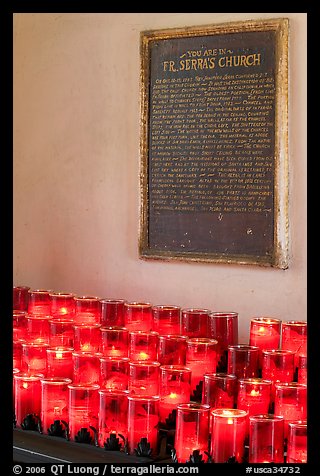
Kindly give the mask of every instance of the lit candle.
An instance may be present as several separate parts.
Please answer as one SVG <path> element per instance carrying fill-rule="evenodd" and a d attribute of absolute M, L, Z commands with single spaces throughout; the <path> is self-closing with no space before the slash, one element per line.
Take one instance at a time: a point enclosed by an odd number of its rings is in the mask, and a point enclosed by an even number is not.
<path fill-rule="evenodd" d="M 152 305 L 151 303 L 133 302 L 125 302 L 124 307 L 125 327 L 130 331 L 142 330 L 148 332 L 153 330 Z"/>
<path fill-rule="evenodd" d="M 236 345 L 228 345 L 228 354 L 227 373 L 236 375 L 238 379 L 243 378 L 253 378 L 258 377 L 258 367 L 259 347 L 255 346 L 251 346 L 244 344 L 240 344 Z"/>
<path fill-rule="evenodd" d="M 15 399 L 14 403 L 15 405 L 15 410 L 16 426 L 21 429 L 25 418 L 28 414 L 35 414 L 39 419 L 41 408 L 41 386 L 40 379 L 44 376 L 40 374 L 36 375 L 31 375 L 21 372 L 14 375 Z"/>
<path fill-rule="evenodd" d="M 128 387 L 129 359 L 130 358 L 124 357 L 106 357 L 104 356 L 100 358 L 100 385 L 102 389 L 121 390 L 126 390 Z"/>
<path fill-rule="evenodd" d="M 202 404 L 209 404 L 211 408 L 233 408 L 236 406 L 237 386 L 237 378 L 235 375 L 223 373 L 205 373 L 204 376 L 204 381 L 202 397 Z"/>
<path fill-rule="evenodd" d="M 101 322 L 102 326 L 109 327 L 124 327 L 125 322 L 124 313 L 124 305 L 126 301 L 123 299 L 100 299 L 101 307 Z"/>
<path fill-rule="evenodd" d="M 292 320 L 290 321 L 283 321 L 281 329 L 281 348 L 284 350 L 291 350 L 295 352 L 295 367 L 298 367 L 298 363 L 299 355 L 307 355 L 307 321 L 298 321 Z"/>
<path fill-rule="evenodd" d="M 250 320 L 250 330 L 249 345 L 255 346 L 259 347 L 259 367 L 261 370 L 262 364 L 262 351 L 267 350 L 278 349 L 280 345 L 280 338 L 281 320 L 273 318 L 265 317 L 257 317 Z"/>
<path fill-rule="evenodd" d="M 250 378 L 248 379 L 239 379 L 238 382 L 237 408 L 243 410 L 247 411 L 248 415 L 249 416 L 257 414 L 267 414 L 269 411 L 271 399 L 271 388 L 272 382 L 269 380 L 265 380 L 258 378 Z M 249 435 L 249 419 L 247 419 L 247 435 Z"/>
<path fill-rule="evenodd" d="M 286 463 L 307 463 L 307 420 L 297 420 L 299 421 L 289 422 L 288 425 L 288 437 L 287 454 Z"/>
<path fill-rule="evenodd" d="M 295 354 L 293 351 L 280 349 L 278 350 L 262 350 L 262 378 L 272 381 L 271 397 L 271 401 L 274 402 L 275 390 L 275 383 L 280 382 L 292 382 L 294 379 L 294 360 Z"/>
<path fill-rule="evenodd" d="M 74 324 L 74 347 L 75 351 L 90 352 L 95 353 L 100 352 L 101 348 L 101 333 L 100 329 L 102 324 L 95 323 L 93 324 Z"/>
<path fill-rule="evenodd" d="M 68 415 L 68 402 L 69 404 L 68 385 L 72 382 L 70 378 L 53 377 L 41 379 L 41 421 L 43 434 L 48 434 L 48 430 L 50 430 L 51 424 L 52 426 L 57 419 L 68 423 L 69 416 Z M 65 425 L 63 430 L 66 430 Z"/>
<path fill-rule="evenodd" d="M 51 290 L 47 290 L 37 289 L 35 290 L 29 289 L 28 294 L 29 294 L 28 303 L 28 314 L 33 315 L 46 316 L 50 315 L 51 307 L 50 296 Z"/>
<path fill-rule="evenodd" d="M 102 448 L 110 436 L 110 433 L 114 433 L 119 438 L 119 442 L 123 444 L 124 443 L 123 439 L 127 438 L 128 428 L 128 400 L 129 390 L 100 389 L 99 392 L 100 397 L 99 410 L 99 444 Z"/>
<path fill-rule="evenodd" d="M 128 353 L 130 360 L 156 360 L 158 353 L 158 341 L 159 333 L 152 331 L 148 332 L 144 331 L 129 331 L 129 342 Z"/>
<path fill-rule="evenodd" d="M 208 337 L 218 340 L 217 349 L 217 373 L 223 373 L 227 372 L 227 363 L 228 345 L 238 345 L 238 312 L 213 312 L 209 314 L 208 329 Z"/>
<path fill-rule="evenodd" d="M 159 372 L 160 364 L 158 361 L 151 361 L 146 360 L 142 361 L 129 361 L 129 371 L 128 388 L 131 393 L 149 396 L 155 395 L 159 395 L 159 380 L 160 370 Z"/>
<path fill-rule="evenodd" d="M 211 311 L 207 309 L 197 309 L 187 308 L 181 310 L 181 327 L 180 334 L 185 335 L 189 337 L 196 338 L 204 338 L 208 337 L 208 327 L 209 315 Z"/>
<path fill-rule="evenodd" d="M 175 335 L 180 333 L 181 309 L 179 306 L 163 305 L 152 306 L 153 326 L 154 330 L 160 334 L 160 335 L 169 334 Z"/>
<path fill-rule="evenodd" d="M 79 352 L 72 352 L 73 364 L 73 383 L 84 384 L 99 384 L 100 380 L 100 358 L 102 355 L 101 353 Z"/>
<path fill-rule="evenodd" d="M 26 319 L 27 313 L 26 311 L 18 310 L 14 310 L 13 313 L 13 335 L 14 339 L 18 340 L 21 339 L 26 339 L 27 327 L 27 323 Z"/>
<path fill-rule="evenodd" d="M 165 365 L 160 367 L 160 401 L 159 405 L 160 415 L 160 421 L 164 423 L 171 413 L 176 409 L 178 404 L 189 402 L 190 398 L 191 369 L 184 366 L 174 365 Z"/>
<path fill-rule="evenodd" d="M 107 357 L 114 357 L 119 358 L 124 357 L 128 357 L 128 337 L 129 333 L 127 329 L 123 327 L 114 326 L 108 327 L 103 326 L 100 330 L 101 334 L 101 347 L 103 355 Z"/>
<path fill-rule="evenodd" d="M 209 417 L 210 407 L 211 406 L 189 402 L 191 403 L 182 403 L 177 406 L 176 428 L 174 445 L 176 452 L 178 463 L 187 463 L 195 450 L 201 454 L 203 461 L 207 461 L 209 433 Z"/>
<path fill-rule="evenodd" d="M 63 346 L 63 347 L 74 348 L 74 333 L 73 324 L 74 326 L 73 320 L 67 317 L 59 318 L 49 319 L 49 343 L 50 347 Z"/>
<path fill-rule="evenodd" d="M 95 296 L 74 296 L 75 306 L 75 313 L 74 320 L 75 324 L 101 324 L 101 307 L 100 298 Z"/>
<path fill-rule="evenodd" d="M 186 362 L 186 358 L 187 344 L 188 337 L 180 335 L 173 335 L 169 334 L 167 335 L 159 335 L 158 352 L 158 361 L 163 365 L 180 365 L 184 366 Z"/>
<path fill-rule="evenodd" d="M 16 368 L 21 369 L 22 365 L 22 343 L 24 343 L 26 342 L 22 339 L 14 339 L 13 342 L 13 367 Z"/>
<path fill-rule="evenodd" d="M 58 347 L 53 347 L 46 350 L 47 356 L 47 377 L 62 377 L 66 378 L 73 379 L 73 360 L 72 356 L 73 350 L 72 348 Z"/>
<path fill-rule="evenodd" d="M 298 383 L 306 384 L 307 386 L 307 355 L 299 355 L 298 366 Z"/>
<path fill-rule="evenodd" d="M 26 321 L 26 339 L 28 342 L 39 343 L 49 343 L 50 326 L 49 325 L 50 315 L 27 315 L 25 319 Z"/>
<path fill-rule="evenodd" d="M 246 429 L 248 413 L 246 411 L 238 409 L 232 409 L 218 408 L 211 411 L 212 420 L 211 435 L 211 451 L 212 457 L 215 463 L 226 463 L 230 458 L 234 458 L 237 463 L 242 463 L 244 458 Z"/>
<path fill-rule="evenodd" d="M 28 291 L 30 290 L 30 287 L 26 286 L 13 286 L 13 310 L 17 310 L 26 311 L 28 310 L 28 305 L 29 295 Z"/>
<path fill-rule="evenodd" d="M 47 364 L 46 351 L 50 344 L 42 343 L 34 343 L 26 342 L 22 344 L 22 349 L 21 370 L 28 373 L 30 375 L 36 373 L 41 373 L 46 377 L 47 368 Z"/>
<path fill-rule="evenodd" d="M 129 451 L 131 455 L 134 455 L 139 443 L 142 438 L 146 438 L 153 455 L 157 453 L 158 435 L 159 411 L 159 401 L 160 397 L 158 395 L 150 396 L 134 395 L 130 394 L 128 397 L 128 441 Z"/>
<path fill-rule="evenodd" d="M 75 313 L 75 307 L 74 294 L 66 292 L 53 292 L 49 293 L 50 299 L 50 313 L 52 317 L 56 318 L 62 317 L 66 317 L 73 318 Z"/>
<path fill-rule="evenodd" d="M 284 437 L 287 438 L 288 434 L 288 423 L 297 420 L 305 420 L 307 417 L 307 386 L 296 382 L 289 383 L 275 383 L 275 391 L 274 414 L 277 415 L 282 415 L 284 418 Z"/>
<path fill-rule="evenodd" d="M 87 433 L 91 443 L 94 443 L 94 431 L 89 427 L 93 427 L 98 432 L 99 393 L 97 391 L 101 388 L 96 384 L 89 384 L 85 385 L 72 383 L 68 385 L 69 391 L 69 434 L 72 441 L 79 441 L 81 429 L 82 429 Z"/>
<path fill-rule="evenodd" d="M 186 362 L 186 366 L 191 369 L 192 373 L 191 378 L 191 390 L 192 392 L 196 391 L 201 382 L 203 382 L 205 373 L 215 372 L 216 368 L 216 352 L 217 340 L 206 338 L 189 338 L 187 342 Z M 199 403 L 201 400 L 201 395 L 200 398 Z"/>
<path fill-rule="evenodd" d="M 276 416 L 272 414 L 256 414 L 258 415 L 249 416 L 249 463 L 284 463 L 284 421 L 283 416 Z"/>

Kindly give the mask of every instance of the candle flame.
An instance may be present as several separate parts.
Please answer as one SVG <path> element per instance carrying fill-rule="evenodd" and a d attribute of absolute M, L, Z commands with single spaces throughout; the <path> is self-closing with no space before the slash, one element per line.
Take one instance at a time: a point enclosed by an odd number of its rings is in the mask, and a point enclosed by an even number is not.
<path fill-rule="evenodd" d="M 260 392 L 257 390 L 255 390 L 253 389 L 250 394 L 251 396 L 255 397 L 260 395 Z"/>
<path fill-rule="evenodd" d="M 62 359 L 63 357 L 63 353 L 61 352 L 56 352 L 56 358 L 58 359 Z"/>
<path fill-rule="evenodd" d="M 261 326 L 260 325 L 259 330 L 258 332 L 263 333 L 265 332 L 265 327 Z"/>
<path fill-rule="evenodd" d="M 227 423 L 229 425 L 234 423 L 234 422 L 233 418 L 228 418 Z"/>
<path fill-rule="evenodd" d="M 178 397 L 177 393 L 170 393 L 169 398 L 176 399 Z"/>
<path fill-rule="evenodd" d="M 54 415 L 60 414 L 60 407 L 56 406 L 54 408 Z"/>
<path fill-rule="evenodd" d="M 63 314 L 67 314 L 68 311 L 67 308 L 63 307 L 61 308 L 60 309 L 60 313 Z"/>
<path fill-rule="evenodd" d="M 81 350 L 85 352 L 85 351 L 89 351 L 90 349 L 90 345 L 89 343 L 85 343 L 87 344 L 83 344 L 81 347 Z"/>
<path fill-rule="evenodd" d="M 146 353 L 142 351 L 142 352 L 139 353 L 139 359 L 142 360 L 147 360 L 149 357 L 150 356 Z"/>
<path fill-rule="evenodd" d="M 23 385 L 23 388 L 27 389 L 28 387 L 28 383 L 27 382 L 23 382 L 22 387 Z"/>

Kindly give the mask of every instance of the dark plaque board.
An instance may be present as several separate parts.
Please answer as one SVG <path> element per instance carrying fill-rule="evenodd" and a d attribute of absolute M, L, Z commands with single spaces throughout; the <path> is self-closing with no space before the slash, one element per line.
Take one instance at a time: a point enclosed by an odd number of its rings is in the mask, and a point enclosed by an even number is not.
<path fill-rule="evenodd" d="M 287 66 L 288 19 L 276 19 L 180 29 L 142 32 L 141 37 L 141 189 L 140 256 L 144 258 L 170 259 L 262 265 L 286 268 L 288 243 L 287 196 Z"/>

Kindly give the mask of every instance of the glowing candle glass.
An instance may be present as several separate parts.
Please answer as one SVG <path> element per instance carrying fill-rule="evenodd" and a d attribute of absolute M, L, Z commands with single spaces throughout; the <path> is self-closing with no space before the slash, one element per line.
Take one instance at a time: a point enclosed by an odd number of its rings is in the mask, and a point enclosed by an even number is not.
<path fill-rule="evenodd" d="M 31 289 L 27 292 L 29 293 L 28 306 L 28 313 L 33 315 L 37 315 L 46 316 L 50 315 L 51 307 L 50 293 L 53 291 L 47 290 L 38 289 L 34 290 Z"/>
<path fill-rule="evenodd" d="M 212 373 L 216 371 L 216 354 L 217 340 L 206 338 L 189 338 L 187 342 L 186 362 L 186 366 L 191 369 L 192 373 L 191 378 L 191 391 L 194 392 L 199 385 L 204 385 L 200 382 L 203 382 L 205 373 Z"/>
<path fill-rule="evenodd" d="M 31 375 L 21 372 L 14 375 L 14 388 L 15 398 L 14 402 L 15 406 L 15 410 L 16 424 L 17 428 L 22 428 L 22 425 L 26 416 L 30 414 L 35 414 L 39 419 L 41 408 L 41 385 L 40 380 L 44 376 L 40 374 L 36 375 Z"/>
<path fill-rule="evenodd" d="M 129 369 L 128 390 L 133 394 L 145 395 L 148 396 L 159 395 L 159 391 L 160 363 L 157 361 L 129 361 Z"/>
<path fill-rule="evenodd" d="M 81 433 L 86 435 L 91 444 L 94 442 L 95 434 L 91 427 L 95 429 L 97 435 L 98 429 L 99 395 L 97 391 L 101 388 L 96 384 L 86 385 L 73 383 L 68 385 L 69 391 L 69 435 L 71 440 L 80 442 L 81 437 Z"/>
<path fill-rule="evenodd" d="M 128 357 L 128 339 L 129 333 L 127 329 L 123 327 L 113 326 L 109 327 L 101 327 L 100 331 L 101 333 L 101 349 L 104 356 L 108 357 L 119 358 L 124 357 Z"/>
<path fill-rule="evenodd" d="M 258 414 L 249 417 L 249 463 L 284 463 L 284 420 L 282 416 L 276 416 L 272 414 Z"/>
<path fill-rule="evenodd" d="M 158 438 L 159 408 L 159 401 L 160 397 L 157 395 L 152 396 L 138 395 L 128 395 L 128 445 L 130 454 L 134 454 L 142 438 L 146 438 L 152 452 L 152 456 L 157 454 Z"/>
<path fill-rule="evenodd" d="M 82 384 L 99 384 L 100 380 L 100 358 L 102 355 L 101 353 L 79 352 L 72 352 L 73 364 L 73 383 Z"/>
<path fill-rule="evenodd" d="M 186 361 L 187 342 L 188 338 L 187 336 L 175 335 L 159 335 L 158 352 L 158 356 L 157 360 L 163 365 L 185 365 Z"/>
<path fill-rule="evenodd" d="M 59 377 L 73 379 L 73 356 L 72 358 L 73 348 L 57 347 L 52 347 L 46 349 L 47 357 L 47 374 L 46 376 L 51 378 L 55 377 Z"/>
<path fill-rule="evenodd" d="M 102 326 L 111 327 L 124 327 L 125 322 L 124 313 L 124 305 L 126 301 L 122 299 L 100 299 L 101 307 L 101 322 Z"/>
<path fill-rule="evenodd" d="M 74 294 L 66 292 L 53 292 L 49 293 L 50 299 L 50 313 L 53 318 L 66 317 L 73 318 L 75 313 L 75 305 Z"/>
<path fill-rule="evenodd" d="M 181 327 L 180 334 L 185 335 L 189 337 L 196 338 L 204 338 L 208 337 L 208 328 L 209 316 L 211 311 L 207 309 L 193 309 L 190 308 L 186 309 L 181 309 Z"/>
<path fill-rule="evenodd" d="M 74 323 L 70 318 L 55 318 L 49 320 L 49 343 L 51 347 L 61 346 L 70 348 L 74 348 L 74 331 L 73 327 Z"/>
<path fill-rule="evenodd" d="M 296 382 L 289 383 L 275 383 L 275 391 L 274 414 L 277 415 L 282 415 L 284 418 L 284 437 L 287 438 L 288 434 L 288 423 L 297 420 L 305 420 L 307 417 L 307 386 Z"/>
<path fill-rule="evenodd" d="M 101 324 L 101 303 L 99 298 L 95 296 L 74 296 L 75 304 L 75 309 L 74 324 Z"/>
<path fill-rule="evenodd" d="M 53 377 L 41 379 L 41 422 L 43 435 L 50 433 L 51 427 L 55 421 L 59 421 L 64 431 L 66 431 L 66 424 L 68 424 L 69 415 L 68 414 L 69 394 L 68 385 L 72 382 L 69 378 Z"/>
<path fill-rule="evenodd" d="M 129 358 L 136 361 L 141 360 L 157 360 L 158 350 L 158 341 L 159 333 L 152 331 L 149 332 L 145 331 L 129 331 Z"/>
<path fill-rule="evenodd" d="M 160 421 L 164 423 L 172 412 L 177 409 L 177 405 L 183 403 L 188 403 L 190 400 L 191 370 L 184 366 L 174 365 L 164 365 L 160 367 L 160 396 L 159 411 Z M 175 420 L 174 414 L 172 417 Z"/>
<path fill-rule="evenodd" d="M 124 444 L 124 439 L 127 438 L 128 428 L 128 400 L 129 390 L 100 389 L 99 392 L 100 397 L 99 406 L 99 444 L 102 448 L 111 434 L 115 434 L 118 439 L 119 437 L 119 443 Z"/>
<path fill-rule="evenodd" d="M 222 373 L 227 373 L 227 367 L 228 345 L 238 345 L 238 312 L 213 312 L 209 314 L 208 336 L 217 340 L 218 341 L 217 350 L 217 372 Z"/>
<path fill-rule="evenodd" d="M 14 339 L 13 342 L 13 367 L 19 369 L 23 368 L 22 367 L 22 343 L 26 343 L 24 339 Z"/>
<path fill-rule="evenodd" d="M 177 406 L 175 441 L 174 445 L 176 452 L 178 463 L 185 463 L 189 461 L 194 451 L 199 451 L 202 457 L 203 461 L 207 461 L 207 456 L 204 452 L 208 452 L 209 430 L 209 426 L 210 406 L 202 404 L 195 403 L 189 402 L 191 403 L 182 403 Z"/>
<path fill-rule="evenodd" d="M 15 413 L 15 384 L 14 377 L 12 381 L 13 385 L 13 413 Z M 13 378 L 14 376 L 15 375 L 16 375 L 20 373 L 20 369 L 14 367 L 13 370 Z"/>
<path fill-rule="evenodd" d="M 104 356 L 100 358 L 100 385 L 102 389 L 121 390 L 126 390 L 128 387 L 129 361 L 129 358 L 125 357 L 114 358 L 112 357 Z"/>
<path fill-rule="evenodd" d="M 27 315 L 25 319 L 26 319 L 26 339 L 28 342 L 39 343 L 49 343 L 50 326 L 49 325 L 50 315 Z"/>
<path fill-rule="evenodd" d="M 292 382 L 294 379 L 294 360 L 295 352 L 288 350 L 262 350 L 262 379 L 272 380 L 271 400 L 273 403 L 275 394 L 275 383 L 280 382 Z"/>
<path fill-rule="evenodd" d="M 265 380 L 258 378 L 251 378 L 247 379 L 238 379 L 237 409 L 246 410 L 249 416 L 257 414 L 267 414 L 269 411 L 271 399 L 271 388 L 272 382 L 269 380 Z M 247 419 L 247 434 L 249 434 L 249 419 Z"/>
<path fill-rule="evenodd" d="M 307 355 L 299 355 L 298 366 L 298 383 L 306 384 L 307 386 Z"/>
<path fill-rule="evenodd" d="M 299 355 L 307 355 L 307 321 L 298 321 L 292 320 L 290 321 L 283 321 L 281 329 L 281 348 L 284 350 L 291 350 L 295 352 L 295 367 L 298 367 L 299 359 Z"/>
<path fill-rule="evenodd" d="M 13 310 L 18 310 L 27 311 L 28 309 L 28 305 L 29 295 L 28 291 L 30 290 L 30 287 L 26 286 L 13 286 Z"/>
<path fill-rule="evenodd" d="M 297 420 L 299 421 L 289 422 L 288 427 L 288 437 L 287 452 L 286 463 L 307 463 L 307 420 Z"/>
<path fill-rule="evenodd" d="M 202 397 L 202 404 L 209 404 L 211 408 L 235 408 L 236 404 L 237 388 L 237 377 L 234 375 L 223 373 L 205 373 L 204 376 L 204 381 Z"/>
<path fill-rule="evenodd" d="M 280 346 L 281 324 L 281 320 L 273 318 L 265 317 L 256 317 L 251 320 L 250 324 L 249 345 L 260 347 L 259 348 L 259 368 L 262 369 L 262 351 L 267 350 L 278 349 Z"/>
<path fill-rule="evenodd" d="M 100 352 L 101 348 L 101 333 L 100 329 L 102 325 L 97 323 L 90 324 L 86 324 L 74 324 L 74 351 L 89 352 L 93 353 Z"/>
<path fill-rule="evenodd" d="M 25 339 L 27 334 L 27 323 L 26 319 L 27 313 L 26 311 L 18 310 L 14 310 L 13 313 L 13 338 L 17 340 L 20 339 Z"/>
<path fill-rule="evenodd" d="M 237 462 L 242 464 L 245 452 L 245 443 L 247 420 L 248 414 L 245 410 L 235 409 L 218 408 L 211 410 L 211 419 L 212 423 L 211 430 L 211 451 L 212 457 L 215 463 L 226 463 L 231 457 Z"/>
<path fill-rule="evenodd" d="M 153 329 L 161 335 L 176 334 L 180 334 L 181 309 L 179 306 L 162 305 L 152 306 L 153 325 Z"/>
<path fill-rule="evenodd" d="M 135 331 L 140 330 L 149 332 L 153 330 L 152 304 L 148 303 L 132 302 L 128 302 L 124 304 L 125 327 L 130 331 Z"/>
<path fill-rule="evenodd" d="M 39 344 L 26 342 L 22 344 L 22 349 L 21 370 L 29 375 L 41 373 L 44 376 L 46 376 L 47 368 L 47 356 L 46 351 L 49 346 L 50 345 L 45 343 Z"/>
<path fill-rule="evenodd" d="M 251 346 L 244 344 L 237 344 L 239 345 L 228 346 L 228 358 L 227 373 L 236 375 L 238 379 L 243 378 L 253 378 L 258 377 L 258 367 L 259 347 L 255 346 Z"/>

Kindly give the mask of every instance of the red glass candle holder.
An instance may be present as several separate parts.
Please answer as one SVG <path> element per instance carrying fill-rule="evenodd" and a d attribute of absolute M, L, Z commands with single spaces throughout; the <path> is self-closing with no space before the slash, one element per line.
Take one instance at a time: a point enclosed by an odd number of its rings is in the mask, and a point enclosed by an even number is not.
<path fill-rule="evenodd" d="M 258 360 L 259 356 L 259 347 L 255 346 L 251 346 L 244 344 L 237 344 L 239 345 L 229 346 L 228 349 L 228 356 L 227 373 L 236 375 L 238 379 L 243 378 L 255 378 L 259 376 Z"/>
<path fill-rule="evenodd" d="M 101 307 L 101 322 L 102 326 L 109 327 L 124 327 L 125 323 L 124 310 L 124 305 L 126 301 L 123 299 L 100 299 Z"/>
<path fill-rule="evenodd" d="M 73 318 L 75 313 L 75 302 L 73 293 L 63 292 L 53 292 L 49 293 L 50 299 L 50 313 L 53 318 L 59 318 L 64 317 Z"/>
<path fill-rule="evenodd" d="M 26 319 L 26 339 L 28 342 L 39 343 L 45 343 L 49 344 L 50 327 L 49 323 L 50 317 L 49 315 L 27 315 L 25 319 Z"/>
<path fill-rule="evenodd" d="M 46 349 L 47 357 L 47 377 L 51 378 L 58 377 L 73 379 L 73 356 L 72 358 L 73 348 L 57 347 L 52 347 Z"/>
<path fill-rule="evenodd" d="M 54 430 L 53 426 L 56 421 L 59 421 L 59 425 L 62 427 L 62 431 L 66 432 L 67 430 L 66 425 L 69 419 L 68 410 L 69 401 L 68 386 L 72 382 L 70 378 L 54 377 L 46 378 L 41 379 L 41 425 L 43 434 L 52 434 L 54 437 Z"/>
<path fill-rule="evenodd" d="M 208 459 L 207 457 L 209 441 L 209 426 L 210 406 L 208 405 L 200 404 L 191 402 L 189 403 L 182 403 L 177 406 L 176 428 L 174 445 L 176 452 L 178 463 L 185 463 L 189 461 L 194 451 L 198 451 L 204 462 Z"/>
<path fill-rule="evenodd" d="M 251 378 L 247 379 L 238 379 L 237 409 L 246 410 L 249 416 L 257 414 L 268 414 L 270 408 L 271 398 L 271 388 L 272 382 L 269 380 L 264 380 L 260 378 Z M 249 435 L 249 419 L 247 419 L 247 432 Z"/>
<path fill-rule="evenodd" d="M 181 327 L 180 334 L 185 335 L 192 338 L 205 338 L 209 335 L 208 331 L 209 325 L 209 316 L 211 311 L 207 309 L 195 309 L 190 308 L 186 309 L 181 309 Z"/>
<path fill-rule="evenodd" d="M 30 287 L 26 286 L 13 286 L 13 310 L 17 310 L 26 311 L 28 310 L 28 306 L 29 294 Z"/>
<path fill-rule="evenodd" d="M 17 428 L 23 428 L 25 422 L 24 421 L 27 415 L 34 415 L 35 422 L 36 426 L 39 421 L 41 408 L 41 386 L 40 379 L 44 376 L 40 374 L 36 375 L 31 375 L 21 372 L 14 375 L 14 386 L 15 400 L 14 400 L 16 424 Z"/>
<path fill-rule="evenodd" d="M 88 352 L 95 353 L 100 352 L 101 348 L 101 324 L 96 323 L 90 324 L 86 324 L 74 324 L 74 344 L 73 346 L 75 351 Z"/>
<path fill-rule="evenodd" d="M 211 410 L 211 419 L 212 423 L 211 430 L 211 454 L 215 463 L 227 463 L 231 457 L 234 461 L 242 464 L 245 452 L 245 443 L 247 423 L 248 414 L 245 410 L 235 409 L 218 408 Z"/>
<path fill-rule="evenodd" d="M 183 403 L 187 403 L 190 401 L 191 385 L 191 370 L 184 366 L 174 365 L 164 365 L 160 367 L 160 393 L 159 414 L 161 422 L 165 423 L 170 414 L 173 421 L 175 421 L 175 417 L 172 412 L 177 409 L 177 405 Z"/>
<path fill-rule="evenodd" d="M 22 343 L 26 343 L 24 339 L 14 339 L 13 342 L 13 367 L 19 369 L 19 371 L 22 367 Z"/>
<path fill-rule="evenodd" d="M 223 373 L 205 373 L 204 376 L 204 380 L 202 398 L 202 404 L 209 404 L 211 408 L 236 408 L 237 388 L 237 377 L 234 375 Z"/>
<path fill-rule="evenodd" d="M 49 345 L 52 347 L 57 347 L 57 346 L 70 348 L 74 348 L 74 329 L 73 327 L 74 323 L 72 319 L 64 317 L 59 318 L 49 319 Z"/>
<path fill-rule="evenodd" d="M 148 396 L 160 395 L 159 394 L 160 363 L 157 361 L 129 361 L 129 367 L 128 390 L 133 394 L 138 394 Z"/>
<path fill-rule="evenodd" d="M 186 362 L 186 366 L 191 369 L 192 373 L 191 378 L 191 391 L 196 393 L 198 388 L 201 394 L 195 399 L 200 402 L 201 400 L 203 382 L 205 373 L 212 373 L 216 371 L 216 356 L 217 340 L 206 338 L 189 338 L 187 342 Z M 190 399 L 193 400 L 194 396 Z"/>
<path fill-rule="evenodd" d="M 305 420 L 307 417 L 307 386 L 296 382 L 292 382 L 290 383 L 275 383 L 275 390 L 274 413 L 276 415 L 282 415 L 284 418 L 284 437 L 288 438 L 288 423 L 297 420 Z"/>
<path fill-rule="evenodd" d="M 14 310 L 13 313 L 13 338 L 17 340 L 20 339 L 26 339 L 27 335 L 27 323 L 26 319 L 27 313 L 26 311 L 18 310 Z"/>
<path fill-rule="evenodd" d="M 21 372 L 19 368 L 15 368 L 14 366 L 13 371 L 13 381 L 12 379 L 13 387 L 13 412 L 15 415 L 15 384 L 14 375 L 16 375 L 20 373 Z"/>
<path fill-rule="evenodd" d="M 43 343 L 41 344 L 26 342 L 22 344 L 22 349 L 21 370 L 29 375 L 41 373 L 45 378 L 47 370 L 47 357 L 46 351 L 50 344 Z"/>
<path fill-rule="evenodd" d="M 158 341 L 159 333 L 152 331 L 149 332 L 145 331 L 129 331 L 129 347 L 128 345 L 129 352 L 129 358 L 136 361 L 141 360 L 157 360 L 158 352 Z"/>
<path fill-rule="evenodd" d="M 100 385 L 102 389 L 119 390 L 124 390 L 128 389 L 129 362 L 129 358 L 125 357 L 116 358 L 112 357 L 104 356 L 100 358 Z"/>
<path fill-rule="evenodd" d="M 153 330 L 152 304 L 150 303 L 130 302 L 126 302 L 124 305 L 125 327 L 130 331 L 135 331 L 140 330 L 148 332 Z"/>
<path fill-rule="evenodd" d="M 99 384 L 100 380 L 100 358 L 102 355 L 101 353 L 79 352 L 72 352 L 73 366 L 73 383 L 82 384 Z"/>
<path fill-rule="evenodd" d="M 181 317 L 181 308 L 178 306 L 162 305 L 152 306 L 153 325 L 153 329 L 161 335 L 166 335 L 170 334 L 174 335 L 180 333 Z"/>
<path fill-rule="evenodd" d="M 249 345 L 260 347 L 259 348 L 259 368 L 262 369 L 262 350 L 271 350 L 280 348 L 281 324 L 281 320 L 273 318 L 267 317 L 256 317 L 251 320 L 250 324 Z"/>
<path fill-rule="evenodd" d="M 186 362 L 186 358 L 187 344 L 188 337 L 180 335 L 172 335 L 159 335 L 158 352 L 158 356 L 157 360 L 163 365 L 180 365 L 184 366 Z"/>
<path fill-rule="evenodd" d="M 209 314 L 208 327 L 208 336 L 217 340 L 218 341 L 217 348 L 217 373 L 227 373 L 227 367 L 228 345 L 238 345 L 238 312 L 213 312 Z"/>
<path fill-rule="evenodd" d="M 128 400 L 129 390 L 100 389 L 99 392 L 100 397 L 99 404 L 99 419 L 98 432 L 99 430 L 98 442 L 101 447 L 108 443 L 112 435 L 119 439 L 119 443 L 123 446 L 128 433 Z"/>
<path fill-rule="evenodd" d="M 298 366 L 298 383 L 301 383 L 307 385 L 307 355 L 299 355 Z"/>
<path fill-rule="evenodd" d="M 284 463 L 284 420 L 282 416 L 276 416 L 272 414 L 256 414 L 258 415 L 249 416 L 249 456 L 248 454 L 249 463 Z"/>
<path fill-rule="evenodd" d="M 292 320 L 290 321 L 283 321 L 281 329 L 281 348 L 284 350 L 291 350 L 295 352 L 295 367 L 298 367 L 299 359 L 299 355 L 307 355 L 307 321 L 298 321 Z"/>
<path fill-rule="evenodd" d="M 289 422 L 288 425 L 288 435 L 287 452 L 286 463 L 307 463 L 307 420 L 297 420 L 299 421 Z"/>
<path fill-rule="evenodd" d="M 145 438 L 150 445 L 151 453 L 153 457 L 158 452 L 158 434 L 159 412 L 159 401 L 160 397 L 157 395 L 153 396 L 139 395 L 128 395 L 128 441 L 129 451 L 131 455 L 135 454 L 135 449 L 137 449 L 142 438 Z"/>
<path fill-rule="evenodd" d="M 101 305 L 100 298 L 95 296 L 74 296 L 75 305 L 75 309 L 74 324 L 101 324 Z"/>
<path fill-rule="evenodd" d="M 96 384 L 78 384 L 72 383 L 68 385 L 69 391 L 69 434 L 70 440 L 78 442 L 93 443 L 95 435 L 98 431 L 99 396 L 98 391 L 101 388 Z"/>
<path fill-rule="evenodd" d="M 273 403 L 275 394 L 275 383 L 280 382 L 292 382 L 294 379 L 294 359 L 295 355 L 294 351 L 278 349 L 280 350 L 262 350 L 262 379 L 272 380 L 271 400 Z"/>
<path fill-rule="evenodd" d="M 53 291 L 49 290 L 36 289 L 34 290 L 31 289 L 27 292 L 29 293 L 28 306 L 28 314 L 33 315 L 46 316 L 50 315 L 51 308 L 51 304 L 50 293 Z"/>
<path fill-rule="evenodd" d="M 101 349 L 104 356 L 108 357 L 119 358 L 124 357 L 128 357 L 128 349 L 129 331 L 124 327 L 112 326 L 110 327 L 101 327 L 100 331 L 101 333 Z"/>

